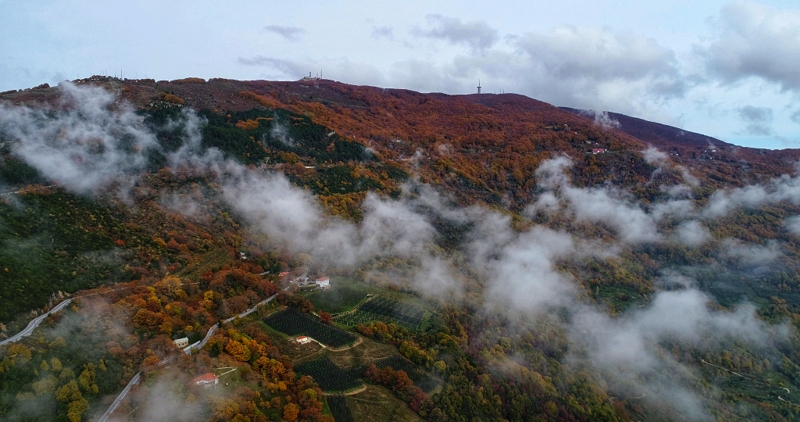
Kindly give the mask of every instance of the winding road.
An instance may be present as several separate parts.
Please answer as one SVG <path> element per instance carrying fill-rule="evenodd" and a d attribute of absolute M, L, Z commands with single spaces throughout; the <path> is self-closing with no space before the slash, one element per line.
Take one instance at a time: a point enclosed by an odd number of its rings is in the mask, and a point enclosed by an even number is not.
<path fill-rule="evenodd" d="M 106 422 L 110 416 L 117 408 L 124 399 L 132 387 L 140 382 L 141 378 L 141 371 L 135 375 L 102 416 L 98 420 L 98 422 Z"/>
<path fill-rule="evenodd" d="M 184 353 L 189 354 L 194 350 L 198 350 L 205 346 L 205 345 L 218 328 L 218 325 L 213 325 L 209 330 L 203 339 L 188 346 L 183 349 Z M 260 307 L 272 301 L 277 295 L 276 293 L 245 311 L 235 316 L 229 318 L 222 321 L 222 323 L 226 324 L 237 318 L 243 318 L 254 312 Z M 290 287 L 286 287 L 284 291 L 288 290 Z"/>
<path fill-rule="evenodd" d="M 17 334 L 2 341 L 0 341 L 0 345 L 4 345 L 8 343 L 18 342 L 22 337 L 30 336 L 33 332 L 41 323 L 44 319 L 50 315 L 59 311 L 71 303 L 72 299 L 71 298 L 63 301 L 54 307 L 46 313 L 31 320 L 27 327 L 23 330 Z"/>
<path fill-rule="evenodd" d="M 114 412 L 130 391 L 132 387 L 140 382 L 141 378 L 141 371 L 135 375 L 102 416 L 98 420 L 98 422 L 107 422 L 110 416 Z M 203 339 L 195 343 L 184 348 L 183 353 L 190 354 L 195 349 L 199 350 L 204 346 L 219 327 L 214 324 L 209 330 Z M 244 312 L 229 318 L 222 321 L 224 323 L 228 323 L 232 321 L 236 318 L 242 318 L 254 312 L 260 307 L 268 303 L 277 297 L 277 293 L 265 299 Z M 160 362 L 158 366 L 162 366 L 172 359 L 168 358 Z M 57 311 L 55 307 L 51 312 Z M 288 290 L 288 287 L 283 290 Z"/>

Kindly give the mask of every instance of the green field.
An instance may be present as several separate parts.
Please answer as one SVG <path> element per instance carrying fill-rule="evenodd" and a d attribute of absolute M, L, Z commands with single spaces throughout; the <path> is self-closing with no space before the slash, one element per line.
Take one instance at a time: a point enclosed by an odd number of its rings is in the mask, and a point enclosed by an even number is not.
<path fill-rule="evenodd" d="M 361 303 L 366 298 L 368 294 L 378 290 L 369 286 L 351 280 L 343 277 L 333 277 L 331 280 L 331 288 L 326 290 L 318 290 L 311 293 L 306 296 L 312 303 L 317 310 L 328 312 L 334 314 L 348 311 Z"/>

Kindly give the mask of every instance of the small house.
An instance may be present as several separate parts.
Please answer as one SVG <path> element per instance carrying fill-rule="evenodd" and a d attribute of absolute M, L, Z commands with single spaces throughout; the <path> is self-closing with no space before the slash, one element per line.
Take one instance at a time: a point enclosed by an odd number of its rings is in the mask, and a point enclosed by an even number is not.
<path fill-rule="evenodd" d="M 188 346 L 189 345 L 189 341 L 188 337 L 184 337 L 182 338 L 176 339 L 173 341 L 176 346 L 177 347 L 182 349 Z"/>
<path fill-rule="evenodd" d="M 315 282 L 317 286 L 323 289 L 326 289 L 330 287 L 330 281 L 329 277 L 320 277 L 322 278 L 317 278 Z"/>
<path fill-rule="evenodd" d="M 608 151 L 604 148 L 593 148 L 592 150 L 592 154 L 594 155 L 606 153 L 604 152 Z"/>
<path fill-rule="evenodd" d="M 307 344 L 307 343 L 311 342 L 311 339 L 309 337 L 305 336 L 300 336 L 295 339 L 295 341 L 296 343 L 301 344 Z"/>
<path fill-rule="evenodd" d="M 216 374 L 212 373 L 206 373 L 195 378 L 191 381 L 194 385 L 203 386 L 213 386 L 217 384 L 219 380 L 219 378 Z"/>

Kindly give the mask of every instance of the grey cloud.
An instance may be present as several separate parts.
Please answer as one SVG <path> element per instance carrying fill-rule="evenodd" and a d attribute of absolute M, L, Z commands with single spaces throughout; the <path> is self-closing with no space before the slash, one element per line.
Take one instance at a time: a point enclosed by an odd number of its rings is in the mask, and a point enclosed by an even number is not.
<path fill-rule="evenodd" d="M 259 66 L 271 68 L 291 77 L 300 77 L 305 75 L 307 67 L 304 67 L 299 63 L 292 61 L 258 55 L 251 58 L 238 57 L 238 63 L 249 66 Z"/>
<path fill-rule="evenodd" d="M 652 102 L 682 96 L 689 87 L 678 69 L 674 53 L 651 39 L 629 32 L 603 28 L 560 27 L 541 33 L 532 33 L 506 38 L 513 51 L 489 49 L 478 54 L 457 56 L 446 69 L 452 77 L 473 79 L 481 76 L 500 88 L 524 93 L 554 104 L 587 109 L 611 110 L 641 115 L 652 106 Z"/>
<path fill-rule="evenodd" d="M 794 112 L 790 115 L 790 119 L 794 122 L 800 124 L 800 109 Z"/>
<path fill-rule="evenodd" d="M 785 90 L 800 90 L 800 57 L 796 54 L 800 49 L 800 10 L 783 10 L 753 2 L 738 1 L 730 4 L 723 8 L 718 19 L 715 38 L 708 46 L 696 47 L 697 52 L 707 61 L 708 69 L 730 83 L 749 77 L 759 77 L 779 85 Z"/>
<path fill-rule="evenodd" d="M 447 17 L 437 14 L 433 14 L 426 17 L 429 22 L 434 25 L 434 28 L 429 30 L 416 30 L 418 34 L 427 37 L 446 40 L 453 44 L 463 44 L 468 46 L 477 51 L 490 48 L 498 39 L 498 32 L 483 21 L 474 21 L 463 23 L 460 19 Z"/>
<path fill-rule="evenodd" d="M 443 68 L 433 63 L 426 61 L 414 59 L 396 63 L 392 69 L 390 79 L 401 86 L 421 91 L 434 91 L 455 92 L 464 91 L 465 87 L 458 79 L 451 76 L 454 70 L 447 67 Z"/>
<path fill-rule="evenodd" d="M 274 33 L 280 36 L 289 41 L 294 42 L 298 41 L 303 37 L 301 36 L 305 33 L 304 29 L 295 27 L 278 25 L 269 25 L 264 27 L 264 30 Z"/>
<path fill-rule="evenodd" d="M 518 49 L 530 59 L 529 65 L 537 74 L 556 81 L 563 85 L 579 83 L 579 90 L 588 88 L 596 92 L 602 84 L 645 82 L 652 86 L 657 82 L 667 82 L 663 86 L 674 86 L 666 91 L 660 84 L 658 89 L 650 89 L 651 93 L 661 96 L 680 96 L 685 88 L 680 85 L 673 52 L 657 44 L 655 40 L 624 31 L 615 31 L 608 28 L 591 28 L 559 27 L 546 34 L 527 34 L 518 39 L 515 44 Z"/>
<path fill-rule="evenodd" d="M 325 78 L 375 86 L 386 86 L 388 80 L 382 71 L 371 64 L 355 63 L 346 59 L 321 61 L 317 60 L 305 60 L 301 61 L 287 60 L 271 57 L 258 55 L 250 57 L 237 57 L 237 63 L 247 66 L 259 66 L 272 71 L 269 77 L 298 79 L 308 75 L 309 70 L 318 69 L 325 69 Z M 431 84 L 413 85 L 403 85 L 406 79 L 394 78 L 399 85 L 409 89 L 425 89 Z M 399 76 L 405 76 L 405 72 L 399 72 Z M 418 80 L 423 80 L 420 76 Z"/>
<path fill-rule="evenodd" d="M 642 37 L 626 31 L 614 31 L 608 28 L 559 27 L 547 34 L 530 33 L 517 40 L 516 46 L 548 71 L 546 72 L 561 79 L 580 79 L 585 78 L 602 81 L 620 78 L 625 79 L 639 79 L 651 74 L 673 74 L 675 70 L 671 64 L 674 60 L 674 53 L 668 49 L 659 46 L 654 39 Z"/>
<path fill-rule="evenodd" d="M 745 106 L 738 109 L 739 116 L 743 119 L 750 122 L 757 123 L 767 123 L 772 121 L 773 117 L 773 112 L 771 108 L 765 107 Z"/>
<path fill-rule="evenodd" d="M 389 26 L 384 26 L 380 27 L 373 28 L 372 33 L 372 37 L 376 39 L 385 38 L 389 40 L 394 40 L 393 28 Z"/>
<path fill-rule="evenodd" d="M 765 107 L 744 106 L 738 109 L 738 113 L 741 119 L 742 119 L 748 123 L 745 130 L 748 134 L 759 136 L 769 136 L 773 131 L 769 125 L 772 121 L 773 117 L 773 112 L 771 108 Z"/>

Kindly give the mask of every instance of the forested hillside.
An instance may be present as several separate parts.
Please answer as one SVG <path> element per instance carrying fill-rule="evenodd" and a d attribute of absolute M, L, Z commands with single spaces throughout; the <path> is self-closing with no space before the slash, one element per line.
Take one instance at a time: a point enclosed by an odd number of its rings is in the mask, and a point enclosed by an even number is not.
<path fill-rule="evenodd" d="M 437 421 L 491 420 L 795 420 L 800 412 L 800 341 L 800 180 L 795 173 L 797 151 L 754 151 L 620 115 L 589 116 L 512 94 L 454 96 L 346 85 L 319 79 L 285 82 L 186 79 L 168 82 L 97 77 L 64 84 L 0 94 L 0 328 L 5 339 L 20 331 L 30 319 L 69 295 L 75 301 L 22 341 L 0 346 L 0 415 L 6 420 L 97 420 L 136 373 L 144 377 L 112 415 L 123 420 L 383 420 L 400 415 Z M 187 355 L 172 340 L 200 341 L 214 328 L 206 343 Z M 198 387 L 192 379 L 211 372 L 221 381 L 213 388 Z"/>

